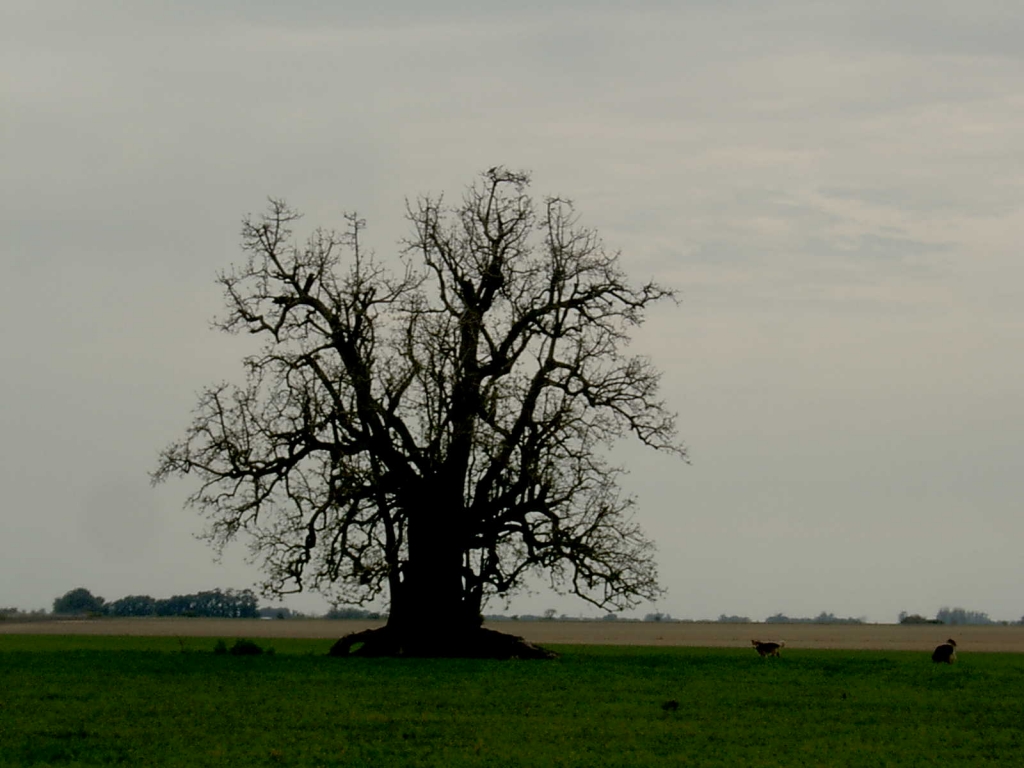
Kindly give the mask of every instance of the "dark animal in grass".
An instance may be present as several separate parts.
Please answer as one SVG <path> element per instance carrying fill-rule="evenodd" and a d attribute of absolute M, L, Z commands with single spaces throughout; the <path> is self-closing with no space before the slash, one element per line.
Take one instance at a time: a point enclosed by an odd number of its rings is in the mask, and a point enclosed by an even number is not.
<path fill-rule="evenodd" d="M 667 712 L 674 712 L 678 710 L 679 706 L 679 702 L 674 699 L 664 702 L 661 706 L 662 709 Z"/>
<path fill-rule="evenodd" d="M 764 657 L 772 656 L 779 657 L 781 648 L 785 646 L 784 641 L 767 641 L 751 640 L 752 644 L 759 656 Z"/>
<path fill-rule="evenodd" d="M 936 663 L 944 663 L 951 664 L 955 662 L 956 658 L 956 642 L 952 639 L 948 639 L 945 643 L 936 647 L 932 655 L 932 661 Z"/>

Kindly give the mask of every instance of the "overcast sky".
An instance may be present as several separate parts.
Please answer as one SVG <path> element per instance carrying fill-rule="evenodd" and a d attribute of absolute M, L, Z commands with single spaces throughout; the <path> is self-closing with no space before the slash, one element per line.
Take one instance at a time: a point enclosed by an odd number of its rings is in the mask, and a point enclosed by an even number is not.
<path fill-rule="evenodd" d="M 497 163 L 533 171 L 534 193 L 569 196 L 638 281 L 652 277 L 681 291 L 682 303 L 656 311 L 635 342 L 664 371 L 663 388 L 692 457 L 692 466 L 632 446 L 622 452 L 641 522 L 657 542 L 665 596 L 654 608 L 681 617 L 841 614 L 891 623 L 901 610 L 931 615 L 944 606 L 960 606 L 1012 621 L 1024 616 L 1024 396 L 1024 47 L 1024 15 L 1011 0 L 604 2 L 352 2 L 8 0 L 0 8 L 0 367 L 0 606 L 50 607 L 55 596 L 81 585 L 108 599 L 252 586 L 258 577 L 237 548 L 218 563 L 194 536 L 203 521 L 182 506 L 188 484 L 148 485 L 160 449 L 183 434 L 199 388 L 240 375 L 240 342 L 209 330 L 222 305 L 214 274 L 238 258 L 239 220 L 279 196 L 305 212 L 307 224 L 342 227 L 341 211 L 359 210 L 377 254 L 391 254 L 404 233 L 404 198 L 443 191 L 456 198 L 476 174 Z M 596 614 L 587 604 L 542 593 L 515 601 L 510 611 Z M 288 604 L 319 612 L 325 602 L 309 596 Z"/>

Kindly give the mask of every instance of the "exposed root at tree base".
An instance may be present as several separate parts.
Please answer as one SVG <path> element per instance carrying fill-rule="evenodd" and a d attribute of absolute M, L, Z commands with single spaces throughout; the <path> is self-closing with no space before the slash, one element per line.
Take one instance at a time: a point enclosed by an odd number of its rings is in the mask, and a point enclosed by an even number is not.
<path fill-rule="evenodd" d="M 339 657 L 355 656 L 372 657 L 400 657 L 469 658 L 504 659 L 557 659 L 558 654 L 534 645 L 523 638 L 483 628 L 476 628 L 465 632 L 438 637 L 417 635 L 416 637 L 404 636 L 387 626 L 346 635 L 337 641 L 327 655 Z"/>

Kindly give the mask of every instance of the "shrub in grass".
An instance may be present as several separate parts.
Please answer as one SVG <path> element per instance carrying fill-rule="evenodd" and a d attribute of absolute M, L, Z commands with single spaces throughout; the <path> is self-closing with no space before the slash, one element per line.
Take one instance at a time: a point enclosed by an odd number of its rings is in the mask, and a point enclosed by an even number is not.
<path fill-rule="evenodd" d="M 229 648 L 223 639 L 219 639 L 216 643 L 213 650 L 214 655 L 224 655 L 229 654 L 238 656 L 257 655 L 275 655 L 275 649 L 271 647 L 265 650 L 253 641 L 245 639 L 239 639 Z"/>
<path fill-rule="evenodd" d="M 234 644 L 229 651 L 231 655 L 241 656 L 254 655 L 262 655 L 263 649 L 257 644 L 250 640 L 238 639 Z"/>

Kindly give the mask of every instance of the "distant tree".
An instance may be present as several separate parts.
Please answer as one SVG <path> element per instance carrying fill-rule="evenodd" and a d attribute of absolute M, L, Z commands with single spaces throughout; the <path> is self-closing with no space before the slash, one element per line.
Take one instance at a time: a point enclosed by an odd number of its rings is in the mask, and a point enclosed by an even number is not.
<path fill-rule="evenodd" d="M 339 656 L 359 644 L 364 654 L 518 655 L 532 652 L 480 628 L 482 607 L 489 596 L 510 594 L 531 574 L 545 574 L 552 585 L 607 609 L 625 609 L 660 594 L 652 544 L 633 519 L 634 500 L 618 488 L 622 470 L 607 463 L 607 450 L 624 436 L 679 457 L 686 454 L 676 438 L 675 418 L 658 397 L 659 373 L 646 357 L 627 355 L 624 347 L 650 307 L 674 295 L 655 282 L 633 284 L 594 231 L 582 227 L 570 202 L 551 197 L 538 206 L 528 194 L 529 176 L 495 166 L 452 207 L 439 197 L 420 199 L 406 210 L 412 233 L 404 245 L 405 270 L 393 274 L 362 245 L 363 220 L 350 214 L 345 234 L 317 230 L 304 246 L 293 242 L 292 227 L 299 215 L 279 200 L 263 217 L 243 222 L 244 262 L 219 276 L 228 308 L 218 327 L 260 336 L 266 346 L 245 360 L 248 381 L 241 387 L 218 384 L 203 392 L 186 437 L 163 451 L 153 479 L 186 476 L 199 482 L 189 501 L 211 521 L 206 535 L 218 551 L 244 532 L 266 575 L 263 592 L 272 596 L 309 588 L 345 604 L 365 605 L 386 593 L 390 604 L 388 626 L 336 645 Z"/>
<path fill-rule="evenodd" d="M 751 618 L 744 616 L 722 614 L 718 617 L 717 621 L 721 623 L 751 623 Z"/>
<path fill-rule="evenodd" d="M 152 616 L 156 615 L 156 599 L 147 595 L 134 595 L 122 598 L 113 602 L 108 605 L 108 610 L 111 615 L 119 617 L 133 617 Z"/>
<path fill-rule="evenodd" d="M 545 610 L 543 615 L 545 620 L 549 620 L 549 621 L 554 619 L 557 613 L 556 609 L 550 608 Z"/>
<path fill-rule="evenodd" d="M 105 602 L 102 597 L 93 596 L 88 589 L 80 587 L 68 592 L 53 601 L 53 614 L 82 614 L 91 613 L 98 614 L 104 612 Z"/>
<path fill-rule="evenodd" d="M 953 625 L 988 625 L 996 623 L 985 612 L 969 611 L 959 607 L 955 608 L 942 607 L 936 614 L 936 619 L 944 624 Z"/>
<path fill-rule="evenodd" d="M 914 625 L 933 624 L 939 624 L 944 623 L 937 619 L 928 619 L 918 614 L 909 614 L 904 611 L 899 614 L 899 623 L 902 624 Z"/>

